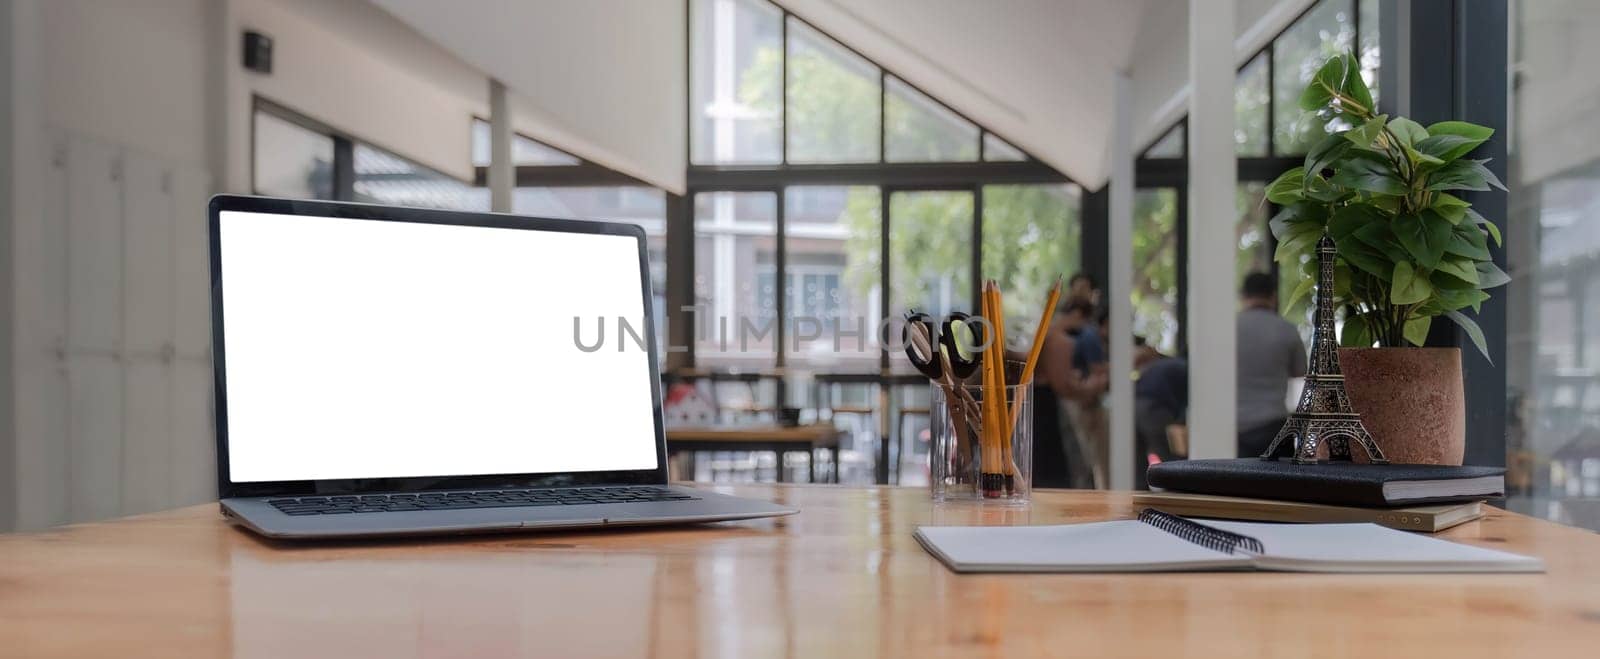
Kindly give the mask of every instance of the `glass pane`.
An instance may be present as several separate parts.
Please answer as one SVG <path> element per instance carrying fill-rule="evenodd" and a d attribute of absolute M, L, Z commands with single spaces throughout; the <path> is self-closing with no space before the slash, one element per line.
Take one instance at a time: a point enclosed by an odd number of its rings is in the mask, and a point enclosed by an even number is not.
<path fill-rule="evenodd" d="M 983 187 L 982 277 L 998 281 L 1005 296 L 1005 314 L 1008 331 L 1018 327 L 1019 337 L 1026 336 L 1036 326 L 1049 290 L 1058 277 L 1067 278 L 1080 269 L 1080 190 L 1072 184 L 1028 184 L 1024 185 L 991 185 Z"/>
<path fill-rule="evenodd" d="M 552 166 L 581 164 L 581 159 L 518 134 L 513 134 L 512 145 L 512 160 L 515 165 Z M 472 126 L 472 160 L 474 166 L 485 167 L 489 165 L 491 156 L 490 137 L 490 124 L 486 121 L 475 119 Z"/>
<path fill-rule="evenodd" d="M 886 160 L 897 162 L 973 161 L 977 159 L 979 131 L 978 127 L 893 76 L 886 78 Z"/>
<path fill-rule="evenodd" d="M 874 65 L 792 17 L 788 24 L 788 88 L 787 92 L 788 162 L 874 162 L 879 159 L 880 98 L 879 71 Z"/>
<path fill-rule="evenodd" d="M 942 317 L 951 311 L 973 312 L 972 260 L 973 194 L 965 191 L 906 191 L 891 193 L 889 217 L 890 299 L 889 312 L 894 318 L 912 309 Z M 904 352 L 891 352 L 891 359 L 904 363 Z"/>
<path fill-rule="evenodd" d="M 1186 145 L 1185 124 L 1178 123 L 1146 150 L 1143 157 L 1148 158 L 1183 158 L 1186 152 Z"/>
<path fill-rule="evenodd" d="M 1173 188 L 1137 189 L 1135 198 L 1134 223 L 1132 228 L 1134 276 L 1131 298 L 1134 314 L 1134 334 L 1162 353 L 1169 355 L 1177 355 L 1177 289 L 1176 230 L 1177 192 Z"/>
<path fill-rule="evenodd" d="M 1267 156 L 1268 140 L 1267 112 L 1269 103 L 1268 64 L 1266 54 L 1254 58 L 1237 76 L 1235 91 L 1235 132 L 1236 154 L 1242 157 L 1254 157 Z"/>
<path fill-rule="evenodd" d="M 690 5 L 691 161 L 696 164 L 777 163 L 781 159 L 782 12 L 764 0 L 693 0 Z"/>
<path fill-rule="evenodd" d="M 1273 86 L 1275 121 L 1274 148 L 1277 155 L 1301 155 L 1325 132 L 1325 125 L 1312 113 L 1301 111 L 1298 104 L 1299 97 L 1318 69 L 1331 57 L 1350 50 L 1353 36 L 1353 6 L 1351 0 L 1322 0 L 1273 42 L 1274 72 Z"/>
<path fill-rule="evenodd" d="M 259 194 L 291 198 L 314 199 L 333 199 L 333 182 L 334 140 L 329 136 L 315 132 L 266 112 L 256 111 L 254 115 L 254 190 Z"/>
<path fill-rule="evenodd" d="M 1021 161 L 1026 159 L 1026 155 L 1021 150 L 991 133 L 984 133 L 983 138 L 984 160 L 993 162 L 1004 161 Z"/>
<path fill-rule="evenodd" d="M 1381 13 L 1378 0 L 1359 0 L 1360 58 L 1363 79 L 1370 89 L 1375 103 L 1379 100 L 1379 81 L 1378 70 L 1381 64 L 1380 47 L 1381 23 Z"/>
<path fill-rule="evenodd" d="M 717 192 L 695 194 L 695 266 L 694 289 L 696 307 L 694 335 L 696 366 L 756 368 L 769 367 L 775 364 L 777 306 L 776 237 L 777 194 L 770 192 Z"/>
<path fill-rule="evenodd" d="M 879 358 L 876 329 L 881 313 L 881 220 L 879 188 L 868 186 L 806 186 L 788 188 L 785 193 L 786 307 L 786 366 L 827 366 L 830 370 L 853 371 L 876 370 Z"/>
<path fill-rule="evenodd" d="M 1594 28 L 1600 21 L 1593 3 L 1522 2 L 1513 4 L 1514 86 L 1510 100 L 1516 148 L 1508 164 L 1510 189 L 1507 217 L 1489 217 L 1507 232 L 1505 252 L 1513 279 L 1507 287 L 1487 291 L 1507 302 L 1505 337 L 1489 336 L 1489 341 L 1505 340 L 1508 402 L 1507 508 L 1600 531 L 1600 147 L 1593 139 L 1596 123 L 1592 99 L 1600 98 L 1600 78 L 1583 61 L 1592 61 Z M 1463 349 L 1463 360 L 1481 360 L 1469 346 Z"/>
<path fill-rule="evenodd" d="M 486 205 L 486 189 L 473 187 L 463 182 L 370 145 L 359 143 L 354 145 L 355 201 L 395 205 L 455 209 L 479 210 Z"/>
<path fill-rule="evenodd" d="M 1245 182 L 1238 185 L 1236 199 L 1238 210 L 1236 272 L 1235 289 L 1239 288 L 1245 276 L 1253 272 L 1271 272 L 1273 251 L 1268 224 L 1270 210 L 1265 198 L 1266 183 L 1260 182 Z"/>

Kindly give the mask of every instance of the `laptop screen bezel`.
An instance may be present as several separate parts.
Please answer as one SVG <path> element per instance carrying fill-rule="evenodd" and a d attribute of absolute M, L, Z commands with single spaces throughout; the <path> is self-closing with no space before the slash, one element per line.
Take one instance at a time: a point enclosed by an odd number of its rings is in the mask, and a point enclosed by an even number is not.
<path fill-rule="evenodd" d="M 215 406 L 214 410 L 219 498 L 346 493 L 425 491 L 435 490 L 637 484 L 665 484 L 668 480 L 657 343 L 646 235 L 641 227 L 626 223 L 539 218 L 501 214 L 452 211 L 343 202 L 315 201 L 218 194 L 211 199 L 208 208 L 210 283 Z M 221 255 L 220 216 L 225 211 L 443 225 L 627 236 L 637 239 L 644 312 L 645 343 L 651 387 L 656 454 L 656 469 L 583 472 L 565 472 L 252 482 L 232 482 L 229 458 L 223 271 Z"/>

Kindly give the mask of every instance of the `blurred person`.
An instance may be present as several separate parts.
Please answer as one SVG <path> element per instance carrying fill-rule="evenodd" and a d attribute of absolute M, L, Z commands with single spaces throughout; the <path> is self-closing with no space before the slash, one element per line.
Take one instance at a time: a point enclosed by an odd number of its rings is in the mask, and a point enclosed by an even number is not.
<path fill-rule="evenodd" d="M 1136 455 L 1141 464 L 1135 475 L 1136 489 L 1144 489 L 1146 485 L 1145 469 L 1151 464 L 1184 457 L 1187 446 L 1174 446 L 1173 435 L 1185 438 L 1186 418 L 1188 402 L 1188 365 L 1185 359 L 1155 354 L 1139 367 L 1135 384 L 1135 407 Z"/>
<path fill-rule="evenodd" d="M 1065 297 L 1066 301 L 1081 300 L 1095 306 L 1099 306 L 1100 298 L 1100 291 L 1094 278 L 1089 273 L 1080 271 L 1072 275 L 1069 279 Z"/>
<path fill-rule="evenodd" d="M 1078 339 L 1074 336 L 1092 318 L 1093 308 L 1089 301 L 1073 298 L 1062 301 L 1054 313 L 1041 350 L 1034 383 L 1035 463 L 1035 485 L 1039 487 L 1092 487 L 1094 483 L 1091 458 L 1085 452 L 1079 437 L 1067 417 L 1070 403 L 1103 386 L 1103 383 L 1082 377 L 1071 365 Z"/>
<path fill-rule="evenodd" d="M 1276 282 L 1269 273 L 1253 272 L 1245 277 L 1241 290 L 1241 309 L 1237 318 L 1237 454 L 1242 457 L 1255 457 L 1264 452 L 1288 417 L 1287 395 L 1290 379 L 1304 377 L 1307 366 L 1306 349 L 1296 328 L 1279 314 Z"/>
<path fill-rule="evenodd" d="M 1068 416 L 1076 434 L 1088 448 L 1088 453 L 1097 486 L 1107 484 L 1106 475 L 1109 465 L 1109 415 L 1104 405 L 1109 383 L 1108 347 L 1105 340 L 1109 318 L 1108 308 L 1101 304 L 1095 311 L 1093 323 L 1084 323 L 1077 332 L 1072 361 L 1072 366 L 1083 383 L 1094 386 L 1081 390 L 1077 396 L 1073 396 L 1067 406 Z"/>

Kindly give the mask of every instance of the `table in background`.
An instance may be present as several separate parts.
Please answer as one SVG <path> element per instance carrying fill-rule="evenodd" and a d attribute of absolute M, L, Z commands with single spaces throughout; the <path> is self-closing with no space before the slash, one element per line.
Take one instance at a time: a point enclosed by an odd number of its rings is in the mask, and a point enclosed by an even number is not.
<path fill-rule="evenodd" d="M 835 483 L 838 476 L 838 450 L 842 432 L 830 423 L 784 426 L 777 424 L 667 428 L 666 436 L 669 455 L 682 452 L 719 451 L 776 452 L 778 456 L 777 478 L 781 483 L 786 477 L 782 458 L 785 453 L 802 452 L 807 453 L 809 481 L 816 482 L 816 455 L 818 450 L 829 451 Z"/>
<path fill-rule="evenodd" d="M 271 544 L 225 524 L 214 505 L 0 538 L 0 654 L 9 656 L 290 657 L 861 657 L 1214 656 L 1237 657 L 1591 657 L 1600 639 L 1600 535 L 1501 511 L 1439 535 L 1454 541 L 1540 556 L 1547 574 L 1457 575 L 1353 575 L 1246 573 L 1025 575 L 955 575 L 922 550 L 910 535 L 918 524 L 1081 522 L 1132 516 L 1128 493 L 1039 491 L 1031 510 L 981 509 L 970 504 L 933 507 L 922 489 L 759 485 L 709 488 L 721 492 L 773 500 L 802 509 L 798 516 L 708 526 L 297 546 Z"/>

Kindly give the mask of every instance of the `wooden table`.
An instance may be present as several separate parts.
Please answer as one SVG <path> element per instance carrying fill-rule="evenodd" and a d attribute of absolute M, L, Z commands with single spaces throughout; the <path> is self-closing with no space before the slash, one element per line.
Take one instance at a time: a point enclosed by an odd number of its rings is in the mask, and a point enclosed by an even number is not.
<path fill-rule="evenodd" d="M 779 454 L 778 479 L 781 483 L 786 478 L 781 459 L 784 454 L 792 452 L 804 452 L 808 454 L 808 481 L 816 482 L 816 450 L 830 451 L 835 483 L 838 477 L 838 450 L 842 432 L 830 423 L 820 423 L 795 426 L 785 426 L 774 424 L 671 428 L 665 430 L 669 453 L 700 451 L 770 451 Z"/>
<path fill-rule="evenodd" d="M 1600 536 L 1501 511 L 1441 534 L 1451 540 L 1540 556 L 1550 571 L 1532 575 L 1340 575 L 1241 573 L 1109 575 L 953 575 L 919 548 L 910 535 L 918 523 L 1049 523 L 1129 517 L 1132 505 L 1124 493 L 1040 492 L 1031 511 L 979 510 L 970 504 L 934 508 L 920 489 L 766 485 L 714 489 L 796 505 L 804 512 L 788 518 L 685 528 L 298 546 L 272 545 L 223 523 L 213 505 L 0 538 L 0 655 L 24 657 L 657 657 L 991 657 L 1013 659 L 1049 656 L 1190 657 L 1583 657 L 1600 648 Z"/>

